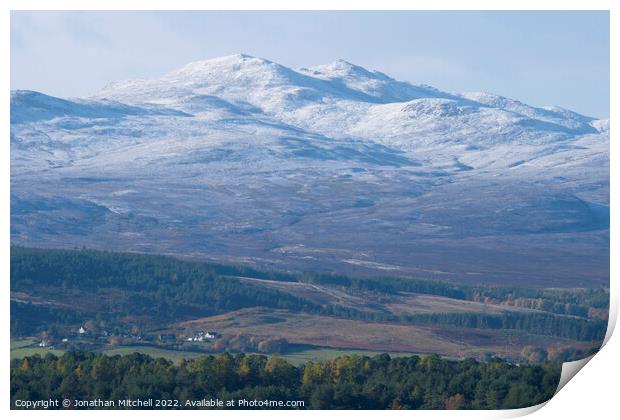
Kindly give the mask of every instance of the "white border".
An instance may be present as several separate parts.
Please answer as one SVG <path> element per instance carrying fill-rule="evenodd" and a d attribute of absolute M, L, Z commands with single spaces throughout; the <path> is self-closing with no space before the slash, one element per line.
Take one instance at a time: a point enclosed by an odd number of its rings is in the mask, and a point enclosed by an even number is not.
<path fill-rule="evenodd" d="M 459 0 L 381 0 L 298 0 L 294 2 L 287 0 L 264 0 L 260 2 L 248 0 L 214 0 L 206 3 L 200 0 L 175 0 L 173 5 L 164 0 L 91 0 L 87 3 L 79 0 L 57 0 L 53 2 L 42 0 L 6 0 L 7 9 L 12 10 L 609 10 L 613 9 L 614 0 L 563 0 L 560 5 L 556 0 L 504 0 L 500 2 L 496 0 L 470 0 L 466 2 Z"/>
<path fill-rule="evenodd" d="M 87 2 L 75 0 L 51 1 L 33 0 L 3 1 L 4 10 L 0 18 L 1 47 L 3 56 L 0 112 L 0 123 L 3 131 L 0 153 L 2 177 L 0 183 L 2 202 L 0 206 L 0 233 L 4 239 L 0 245 L 0 276 L 6 303 L 9 295 L 10 225 L 10 167 L 9 116 L 10 94 L 10 10 L 233 10 L 610 10 L 611 44 L 610 58 L 611 66 L 611 89 L 610 118 L 615 120 L 618 107 L 617 87 L 618 61 L 618 2 L 613 0 L 516 0 L 438 0 L 432 1 L 380 0 L 264 0 L 260 3 L 247 0 L 221 0 L 208 2 L 196 0 L 176 0 L 172 3 L 161 0 L 91 0 Z M 607 335 L 607 344 L 578 375 L 578 379 L 571 381 L 548 403 L 532 409 L 493 411 L 420 411 L 382 412 L 381 415 L 403 418 L 467 418 L 472 419 L 505 418 L 520 416 L 536 411 L 530 417 L 539 419 L 554 418 L 580 419 L 587 418 L 611 418 L 616 411 L 618 397 L 616 390 L 620 368 L 615 355 L 620 353 L 618 338 L 610 337 L 617 318 L 618 300 L 618 263 L 611 259 L 611 293 L 610 328 Z M 157 411 L 148 413 L 148 417 L 165 418 L 180 416 L 206 416 L 222 418 L 245 418 L 249 413 L 228 411 L 212 412 L 181 412 Z M 87 413 L 75 411 L 47 412 L 36 411 L 23 412 L 12 410 L 9 415 L 21 418 L 48 416 L 52 418 L 81 418 Z M 9 410 L 9 346 L 4 345 L 0 357 L 5 361 L 2 376 L 3 397 L 0 402 L 4 410 Z M 327 412 L 304 411 L 294 414 L 301 418 L 320 416 L 344 416 L 351 414 L 361 419 L 370 419 L 376 416 L 375 412 L 364 411 L 346 412 L 335 410 Z M 291 417 L 291 412 L 267 411 L 255 411 L 250 414 L 255 419 L 282 419 Z M 124 418 L 137 415 L 136 411 L 116 411 L 112 412 L 88 412 L 88 418 L 102 419 L 112 415 Z M 618 255 L 618 220 L 611 218 L 611 255 Z M 618 162 L 618 137 L 611 130 L 611 162 Z M 618 186 L 618 165 L 611 164 L 611 192 Z M 9 304 L 2 309 L 2 319 L 7 339 L 9 328 Z M 619 209 L 618 194 L 611 194 L 611 209 Z"/>

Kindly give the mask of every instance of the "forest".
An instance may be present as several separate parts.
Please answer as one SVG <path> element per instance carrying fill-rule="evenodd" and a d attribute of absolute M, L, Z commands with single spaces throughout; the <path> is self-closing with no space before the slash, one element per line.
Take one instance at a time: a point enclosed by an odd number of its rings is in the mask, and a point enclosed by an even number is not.
<path fill-rule="evenodd" d="M 197 408 L 189 402 L 206 399 L 237 400 L 303 401 L 296 409 L 488 409 L 517 408 L 535 405 L 550 399 L 556 390 L 561 369 L 556 365 L 517 366 L 496 359 L 484 363 L 471 359 L 456 361 L 446 360 L 435 355 L 392 358 L 386 354 L 374 356 L 345 356 L 321 362 L 294 366 L 276 355 L 271 356 L 223 353 L 215 356 L 204 356 L 191 360 L 182 360 L 177 364 L 161 358 L 155 359 L 139 353 L 114 357 L 88 352 L 68 352 L 59 357 L 49 354 L 44 357 L 38 355 L 11 361 L 11 407 L 18 408 L 17 401 L 58 399 L 83 400 L 116 400 L 161 399 L 173 401 L 174 408 Z"/>
<path fill-rule="evenodd" d="M 162 399 L 180 401 L 174 408 L 197 408 L 192 402 L 207 400 L 298 401 L 297 409 L 496 409 L 531 406 L 551 398 L 558 384 L 561 363 L 595 353 L 606 331 L 609 295 L 606 289 L 532 289 L 466 285 L 411 278 L 364 278 L 325 273 L 267 272 L 252 268 L 183 260 L 166 256 L 76 249 L 70 250 L 15 247 L 11 247 L 11 337 L 21 353 L 11 359 L 11 399 L 14 408 L 20 408 L 18 401 L 68 398 L 78 400 Z M 460 340 L 473 351 L 463 357 L 459 352 L 423 355 L 414 349 L 393 357 L 380 347 L 375 355 L 359 353 L 387 335 L 386 328 L 412 328 L 404 343 L 416 343 L 419 337 L 429 337 L 449 349 L 453 340 Z M 315 351 L 338 351 L 342 353 L 293 363 L 290 354 L 296 348 L 312 347 L 312 339 L 330 333 L 316 323 L 324 320 L 334 329 L 339 325 L 342 343 L 357 335 L 370 325 L 380 325 L 380 332 L 364 340 L 368 347 L 317 347 Z M 282 329 L 288 319 L 309 320 L 308 340 L 295 340 L 298 324 Z M 399 312 L 390 308 L 399 302 L 410 311 L 429 302 L 431 312 Z M 206 331 L 214 331 L 210 339 L 198 342 L 193 339 Z M 222 317 L 232 317 L 229 328 L 226 323 Z M 498 343 L 503 349 L 487 350 Z M 262 325 L 274 326 L 259 332 Z"/>
<path fill-rule="evenodd" d="M 95 317 L 117 326 L 121 319 L 132 316 L 153 327 L 172 321 L 202 317 L 250 307 L 264 307 L 353 319 L 407 323 L 419 325 L 449 325 L 459 327 L 490 329 L 510 329 L 582 341 L 602 341 L 607 325 L 608 291 L 602 289 L 582 290 L 540 290 L 492 287 L 477 287 L 406 278 L 354 278 L 338 275 L 310 273 L 285 273 L 263 272 L 249 268 L 188 261 L 163 256 L 87 250 L 58 250 L 11 247 L 11 291 L 43 295 L 47 298 L 57 296 L 65 300 L 83 300 L 90 295 L 97 303 L 81 309 L 71 305 L 44 306 L 23 299 L 11 301 L 11 332 L 13 336 L 33 335 L 40 331 L 78 322 L 82 319 Z M 507 307 L 524 307 L 532 310 L 527 312 L 477 313 L 470 312 L 399 315 L 384 311 L 370 311 L 337 304 L 319 304 L 303 297 L 241 281 L 240 277 L 255 277 L 285 281 L 339 286 L 343 289 L 388 295 L 406 292 L 422 293 L 467 301 L 501 304 Z"/>

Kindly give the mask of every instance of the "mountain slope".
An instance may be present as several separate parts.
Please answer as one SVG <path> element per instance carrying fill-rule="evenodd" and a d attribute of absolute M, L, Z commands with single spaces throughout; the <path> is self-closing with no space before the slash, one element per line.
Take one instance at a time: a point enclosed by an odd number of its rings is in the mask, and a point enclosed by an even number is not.
<path fill-rule="evenodd" d="M 270 61 L 241 54 L 191 63 L 158 79 L 114 82 L 90 98 L 67 100 L 22 90 L 11 94 L 12 241 L 19 244 L 74 245 L 157 252 L 252 263 L 261 266 L 368 273 L 411 274 L 470 282 L 509 282 L 542 285 L 581 285 L 608 282 L 609 166 L 609 123 L 555 107 L 535 107 L 501 96 L 484 93 L 451 94 L 425 85 L 416 86 L 341 60 L 327 65 L 295 70 Z"/>

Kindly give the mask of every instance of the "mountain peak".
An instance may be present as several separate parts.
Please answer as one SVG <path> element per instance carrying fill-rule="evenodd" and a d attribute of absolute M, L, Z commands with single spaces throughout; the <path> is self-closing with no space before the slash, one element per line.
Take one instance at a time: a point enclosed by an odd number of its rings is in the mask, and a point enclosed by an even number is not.
<path fill-rule="evenodd" d="M 114 83 L 105 88 L 93 98 L 100 99 L 105 98 L 132 104 L 157 104 L 193 113 L 203 109 L 212 109 L 212 105 L 224 103 L 212 100 L 216 97 L 227 103 L 252 107 L 274 115 L 297 111 L 307 106 L 317 106 L 326 101 L 353 101 L 363 106 L 371 104 L 405 103 L 413 100 L 442 98 L 458 102 L 467 102 L 471 105 L 511 112 L 514 118 L 527 118 L 555 125 L 555 129 L 583 134 L 597 131 L 590 125 L 591 119 L 566 110 L 534 107 L 506 97 L 484 92 L 453 94 L 425 85 L 415 85 L 394 79 L 381 72 L 366 69 L 341 58 L 327 64 L 295 70 L 266 59 L 242 53 L 230 55 L 192 62 L 157 79 L 120 82 Z M 431 101 L 431 108 L 440 106 Z M 457 106 L 458 113 L 464 111 Z"/>
<path fill-rule="evenodd" d="M 329 65 L 335 68 L 338 68 L 350 70 L 361 69 L 366 70 L 362 68 L 362 67 L 349 62 L 343 59 L 339 58 L 331 63 Z"/>
<path fill-rule="evenodd" d="M 314 66 L 306 69 L 301 69 L 301 71 L 315 77 L 330 79 L 337 79 L 358 78 L 384 80 L 393 80 L 386 75 L 377 71 L 371 71 L 361 66 L 349 62 L 343 59 L 338 59 L 328 64 Z"/>
<path fill-rule="evenodd" d="M 203 60 L 191 62 L 176 70 L 172 71 L 169 75 L 181 75 L 185 76 L 216 71 L 237 71 L 245 68 L 260 67 L 281 67 L 269 60 L 242 53 Z"/>

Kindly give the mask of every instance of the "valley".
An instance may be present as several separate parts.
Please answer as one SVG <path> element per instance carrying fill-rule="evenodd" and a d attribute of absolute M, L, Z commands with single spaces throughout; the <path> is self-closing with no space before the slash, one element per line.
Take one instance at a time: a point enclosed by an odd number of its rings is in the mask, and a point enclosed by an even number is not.
<path fill-rule="evenodd" d="M 410 278 L 351 277 L 313 273 L 262 272 L 248 267 L 219 265 L 185 261 L 163 256 L 81 250 L 53 250 L 12 247 L 11 334 L 16 344 L 11 357 L 27 354 L 84 350 L 115 354 L 126 354 L 137 351 L 175 360 L 226 351 L 268 354 L 277 353 L 298 362 L 341 354 L 435 354 L 454 359 L 473 358 L 481 360 L 497 357 L 517 363 L 537 354 L 544 360 L 572 360 L 598 348 L 606 330 L 609 293 L 607 289 L 534 289 L 460 286 L 448 283 Z"/>

